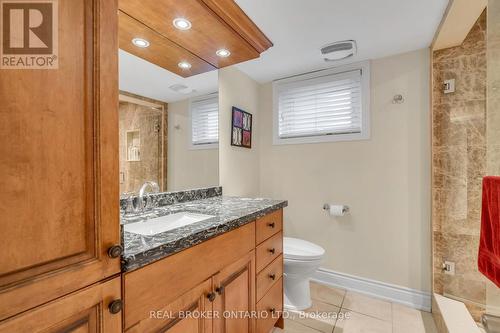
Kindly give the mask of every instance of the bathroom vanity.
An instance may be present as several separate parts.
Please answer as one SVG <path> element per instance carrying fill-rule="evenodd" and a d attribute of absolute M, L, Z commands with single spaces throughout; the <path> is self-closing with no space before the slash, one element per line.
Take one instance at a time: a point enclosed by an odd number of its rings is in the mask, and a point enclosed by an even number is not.
<path fill-rule="evenodd" d="M 124 252 L 122 257 L 123 283 L 124 332 L 248 332 L 267 333 L 275 326 L 283 327 L 282 311 L 283 307 L 283 272 L 282 239 L 283 209 L 288 202 L 276 200 L 222 197 L 219 188 L 205 191 L 201 199 L 162 206 L 143 216 L 123 219 L 122 229 Z M 175 215 L 187 224 L 168 231 L 152 228 L 148 230 L 132 228 L 152 220 Z M 160 201 L 171 201 L 172 194 L 167 194 L 171 199 L 155 198 Z M 168 224 L 174 221 L 164 220 Z"/>

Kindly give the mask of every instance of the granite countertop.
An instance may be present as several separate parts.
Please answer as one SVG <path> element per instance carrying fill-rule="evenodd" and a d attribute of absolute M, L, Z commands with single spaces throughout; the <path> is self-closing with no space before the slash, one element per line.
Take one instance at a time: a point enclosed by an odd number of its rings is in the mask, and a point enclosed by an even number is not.
<path fill-rule="evenodd" d="M 122 218 L 122 225 L 130 223 L 139 222 L 149 219 L 179 212 L 189 212 L 210 215 L 215 217 L 186 226 L 151 236 L 145 236 L 133 233 L 122 231 L 124 252 L 122 256 L 122 271 L 131 271 L 200 243 L 213 237 L 237 228 L 271 212 L 287 206 L 287 201 L 259 198 L 255 199 L 235 197 L 216 196 L 208 198 L 163 206 L 156 208 L 152 212 L 135 217 Z"/>

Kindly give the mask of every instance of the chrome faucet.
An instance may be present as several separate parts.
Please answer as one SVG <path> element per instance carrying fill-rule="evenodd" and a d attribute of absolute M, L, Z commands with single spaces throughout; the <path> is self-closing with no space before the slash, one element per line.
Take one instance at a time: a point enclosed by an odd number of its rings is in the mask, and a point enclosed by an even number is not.
<path fill-rule="evenodd" d="M 153 207 L 154 203 L 154 199 L 150 196 L 150 193 L 157 193 L 160 191 L 159 186 L 156 182 L 152 181 L 146 181 L 141 187 L 139 191 L 138 198 L 137 207 L 137 211 L 144 211 L 145 209 L 149 209 Z M 145 193 L 148 188 L 152 191 L 149 193 Z M 146 205 L 144 202 L 144 197 L 146 194 Z"/>

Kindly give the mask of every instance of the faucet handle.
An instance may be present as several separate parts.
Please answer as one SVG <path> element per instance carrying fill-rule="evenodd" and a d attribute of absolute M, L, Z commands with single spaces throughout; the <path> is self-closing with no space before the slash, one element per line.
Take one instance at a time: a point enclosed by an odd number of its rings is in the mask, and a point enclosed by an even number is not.
<path fill-rule="evenodd" d="M 124 192 L 126 193 L 122 193 L 120 197 L 125 200 L 126 204 L 124 208 L 122 209 L 121 207 L 121 211 L 125 214 L 133 213 L 134 209 L 133 201 L 135 193 L 133 192 Z"/>
<path fill-rule="evenodd" d="M 146 201 L 145 205 L 145 209 L 148 210 L 152 208 L 153 206 L 154 200 L 150 193 L 146 194 L 145 202 Z"/>

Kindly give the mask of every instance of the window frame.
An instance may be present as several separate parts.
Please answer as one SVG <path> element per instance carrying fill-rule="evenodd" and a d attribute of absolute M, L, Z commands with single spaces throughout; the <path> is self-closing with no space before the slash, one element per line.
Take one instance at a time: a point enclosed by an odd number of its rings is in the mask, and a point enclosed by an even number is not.
<path fill-rule="evenodd" d="M 216 143 L 196 144 L 193 143 L 192 135 L 193 133 L 193 126 L 192 122 L 193 106 L 194 103 L 215 97 L 218 98 L 218 92 L 208 94 L 191 98 L 189 100 L 189 109 L 188 130 L 188 134 L 189 150 L 202 150 L 219 149 L 219 138 Z M 220 112 L 220 109 L 217 111 Z"/>
<path fill-rule="evenodd" d="M 294 76 L 274 81 L 272 85 L 273 93 L 273 145 L 299 144 L 320 143 L 350 141 L 366 140 L 370 139 L 370 129 L 371 125 L 370 118 L 370 95 L 371 83 L 370 61 L 356 63 L 313 72 Z M 341 74 L 356 70 L 361 70 L 362 74 L 361 79 L 361 116 L 362 120 L 360 133 L 330 134 L 315 135 L 290 138 L 279 138 L 279 98 L 278 94 L 279 88 L 282 84 L 297 83 L 301 81 L 333 75 Z"/>

